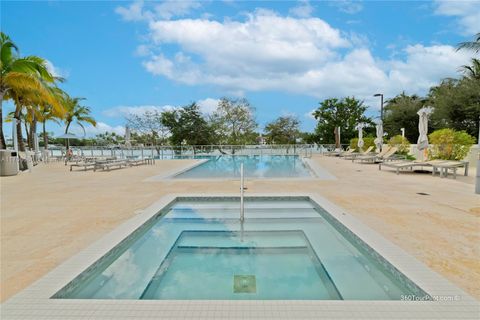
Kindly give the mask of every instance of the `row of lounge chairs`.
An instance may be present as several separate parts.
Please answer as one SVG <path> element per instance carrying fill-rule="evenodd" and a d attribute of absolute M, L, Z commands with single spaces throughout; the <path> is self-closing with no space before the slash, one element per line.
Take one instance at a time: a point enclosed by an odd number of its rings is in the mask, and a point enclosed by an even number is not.
<path fill-rule="evenodd" d="M 373 147 L 370 147 L 363 152 L 355 152 L 353 148 L 343 152 L 337 151 L 327 153 L 326 156 L 336 156 L 353 162 L 358 161 L 362 163 L 379 163 L 379 171 L 383 167 L 394 168 L 397 174 L 405 170 L 414 170 L 414 168 L 432 168 L 432 175 L 439 173 L 440 177 L 447 177 L 450 172 L 452 173 L 454 179 L 456 179 L 457 174 L 457 170 L 463 168 L 465 176 L 468 176 L 469 163 L 466 161 L 438 160 L 423 161 L 417 160 L 407 160 L 406 156 L 396 154 L 398 150 L 396 147 L 391 147 L 385 146 L 381 152 L 377 153 L 372 153 Z"/>
<path fill-rule="evenodd" d="M 71 164 L 70 165 L 70 171 L 72 171 L 74 167 L 82 168 L 85 172 L 86 171 L 93 168 L 93 171 L 101 170 L 105 170 L 109 171 L 113 168 L 118 168 L 136 166 L 146 164 L 155 164 L 155 159 L 150 157 L 144 158 L 134 158 L 118 159 L 115 157 L 111 157 L 107 158 L 103 157 L 84 157 L 70 160 Z"/>
<path fill-rule="evenodd" d="M 469 163 L 466 161 L 437 160 L 424 161 L 415 160 L 413 161 L 402 161 L 387 163 L 379 163 L 379 170 L 381 170 L 382 166 L 387 167 L 394 168 L 398 175 L 402 170 L 409 170 L 413 171 L 416 167 L 425 168 L 432 168 L 432 175 L 436 175 L 436 173 L 439 173 L 440 177 L 447 177 L 451 171 L 454 179 L 456 179 L 457 175 L 457 169 L 463 168 L 465 176 L 468 176 Z"/>

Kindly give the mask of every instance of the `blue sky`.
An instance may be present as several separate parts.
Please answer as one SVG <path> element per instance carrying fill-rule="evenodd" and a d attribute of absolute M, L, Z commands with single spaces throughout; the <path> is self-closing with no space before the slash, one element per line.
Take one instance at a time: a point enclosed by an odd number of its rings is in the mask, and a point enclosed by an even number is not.
<path fill-rule="evenodd" d="M 220 97 L 246 97 L 256 109 L 256 117 L 261 129 L 268 122 L 281 115 L 296 114 L 301 121 L 303 130 L 312 130 L 316 122 L 308 115 L 324 98 L 354 95 L 366 101 L 371 115 L 378 113 L 379 102 L 371 95 L 382 91 L 387 98 L 401 92 L 425 94 L 429 87 L 445 77 L 458 76 L 458 67 L 469 62 L 471 54 L 454 51 L 455 44 L 470 39 L 474 33 L 480 32 L 480 1 L 449 2 L 445 1 L 231 1 L 116 2 L 112 1 L 96 2 L 14 2 L 2 1 L 1 29 L 9 35 L 19 47 L 22 55 L 38 55 L 50 60 L 52 71 L 68 79 L 62 87 L 73 96 L 85 97 L 99 123 L 97 128 L 87 127 L 88 135 L 109 131 L 122 132 L 127 114 L 184 105 L 197 100 L 205 113 L 211 112 Z M 62 131 L 61 126 L 49 124 L 48 129 L 57 133 Z M 4 128 L 9 137 L 10 128 Z M 82 133 L 78 126 L 74 131 Z"/>

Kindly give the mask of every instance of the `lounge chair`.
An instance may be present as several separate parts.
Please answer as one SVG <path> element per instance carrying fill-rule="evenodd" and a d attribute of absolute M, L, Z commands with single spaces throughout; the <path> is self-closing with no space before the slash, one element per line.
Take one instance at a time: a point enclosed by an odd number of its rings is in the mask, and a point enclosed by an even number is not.
<path fill-rule="evenodd" d="M 121 167 L 126 167 L 128 164 L 126 160 L 109 160 L 107 161 L 96 161 L 95 163 L 94 170 L 95 172 L 98 168 L 99 169 L 110 171 L 111 168 L 114 167 L 123 168 Z"/>
<path fill-rule="evenodd" d="M 89 161 L 85 161 L 83 162 L 79 162 L 72 164 L 70 164 L 70 171 L 72 171 L 73 167 L 79 167 L 84 169 L 84 171 L 87 171 L 89 169 L 95 169 L 95 162 Z"/>
<path fill-rule="evenodd" d="M 464 176 L 468 176 L 468 172 L 469 164 L 467 161 L 446 161 L 435 164 L 432 165 L 433 168 L 432 173 L 433 176 L 438 171 L 440 175 L 441 179 L 443 177 L 447 177 L 448 175 L 448 171 L 451 170 L 453 174 L 453 178 L 456 179 L 457 173 L 457 169 L 460 168 L 464 168 Z"/>
<path fill-rule="evenodd" d="M 371 158 L 373 156 L 383 157 L 390 149 L 390 147 L 386 146 L 385 146 L 382 151 L 381 151 L 378 153 L 371 155 L 373 154 L 367 155 L 360 155 L 352 159 L 351 159 L 353 163 L 354 161 L 355 160 L 359 160 L 365 158 Z"/>
<path fill-rule="evenodd" d="M 364 162 L 371 163 L 376 163 L 383 162 L 391 160 L 393 155 L 398 151 L 398 147 L 392 147 L 387 150 L 388 151 L 383 151 L 378 154 L 374 155 L 366 156 L 361 156 L 357 157 L 353 160 L 352 161 L 356 160 L 360 160 L 363 164 Z"/>
<path fill-rule="evenodd" d="M 371 146 L 364 151 L 362 152 L 355 152 L 351 153 L 342 157 L 347 160 L 352 160 L 359 156 L 366 156 L 370 154 L 374 147 L 372 146 Z"/>
<path fill-rule="evenodd" d="M 414 167 L 433 167 L 434 165 L 443 163 L 446 160 L 440 160 L 420 161 L 416 160 L 414 161 L 405 161 L 381 162 L 379 164 L 379 170 L 381 170 L 383 166 L 384 167 L 394 168 L 396 170 L 396 174 L 399 174 L 401 170 L 413 170 Z"/>
<path fill-rule="evenodd" d="M 342 151 L 338 150 L 330 151 L 326 153 L 324 153 L 324 155 L 329 156 L 336 156 L 347 155 L 353 153 L 355 149 L 348 147 L 346 151 Z"/>
<path fill-rule="evenodd" d="M 131 159 L 127 159 L 127 164 L 131 166 L 136 166 L 140 165 L 147 164 L 147 163 L 146 159 L 137 158 L 133 158 Z"/>
<path fill-rule="evenodd" d="M 355 153 L 355 148 L 350 148 L 349 146 L 346 151 L 340 152 L 339 157 L 344 157 Z"/>

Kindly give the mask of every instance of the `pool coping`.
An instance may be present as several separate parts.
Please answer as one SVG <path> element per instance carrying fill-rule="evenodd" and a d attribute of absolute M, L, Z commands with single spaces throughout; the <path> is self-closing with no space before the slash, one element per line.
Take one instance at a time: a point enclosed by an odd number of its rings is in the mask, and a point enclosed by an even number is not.
<path fill-rule="evenodd" d="M 102 238 L 72 257 L 25 289 L 2 304 L 1 309 L 2 319 L 122 319 L 183 318 L 202 319 L 247 318 L 274 318 L 278 319 L 305 318 L 317 319 L 321 317 L 340 319 L 414 319 L 423 318 L 446 319 L 476 319 L 480 306 L 478 301 L 440 275 L 430 269 L 416 259 L 344 210 L 318 194 L 304 193 L 273 194 L 269 193 L 249 193 L 247 197 L 308 197 L 356 235 L 431 296 L 453 300 L 451 301 L 365 301 L 343 300 L 198 300 L 117 300 L 49 299 L 56 293 L 99 259 L 135 230 L 179 197 L 238 197 L 238 194 L 226 193 L 204 194 L 182 194 L 166 195 L 110 232 Z"/>
<path fill-rule="evenodd" d="M 197 181 L 208 182 L 235 181 L 240 179 L 236 177 L 216 178 L 175 178 L 175 177 L 200 165 L 210 160 L 208 159 L 174 159 L 177 160 L 193 160 L 197 162 L 183 167 L 179 169 L 170 170 L 165 173 L 149 177 L 143 180 L 145 182 L 166 181 L 165 180 L 171 181 L 188 182 L 199 182 Z M 310 173 L 310 177 L 286 177 L 272 178 L 252 177 L 248 177 L 248 180 L 259 181 L 306 181 L 325 180 L 325 181 L 332 180 L 337 180 L 337 178 L 331 173 L 309 158 L 297 155 Z M 168 161 L 169 159 L 164 159 Z"/>

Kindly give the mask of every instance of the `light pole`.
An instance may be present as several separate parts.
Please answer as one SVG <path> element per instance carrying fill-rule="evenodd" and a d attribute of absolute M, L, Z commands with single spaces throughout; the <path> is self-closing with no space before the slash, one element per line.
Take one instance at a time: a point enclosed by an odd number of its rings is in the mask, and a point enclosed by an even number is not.
<path fill-rule="evenodd" d="M 380 117 L 380 119 L 383 123 L 383 110 L 384 102 L 384 98 L 383 94 L 379 93 L 375 94 L 374 93 L 374 97 L 380 97 L 381 99 Z"/>

